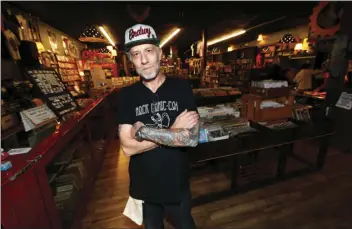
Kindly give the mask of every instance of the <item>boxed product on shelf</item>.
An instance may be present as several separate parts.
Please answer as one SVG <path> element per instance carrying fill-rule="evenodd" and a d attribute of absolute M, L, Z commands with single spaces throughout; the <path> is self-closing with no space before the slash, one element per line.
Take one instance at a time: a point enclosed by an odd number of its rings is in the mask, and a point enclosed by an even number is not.
<path fill-rule="evenodd" d="M 86 169 L 84 165 L 84 161 L 81 159 L 74 159 L 67 168 L 67 169 L 71 169 L 76 168 L 79 172 L 81 178 L 85 178 L 87 174 L 86 171 Z"/>
<path fill-rule="evenodd" d="M 232 137 L 242 133 L 256 132 L 257 131 L 256 129 L 252 127 L 248 124 L 249 125 L 243 125 L 231 127 L 230 126 L 228 127 L 224 127 L 224 131 L 225 129 L 229 134 L 230 137 Z"/>
<path fill-rule="evenodd" d="M 270 129 L 275 130 L 280 130 L 290 128 L 294 128 L 299 126 L 291 121 L 284 120 L 282 121 L 275 122 L 273 123 L 259 122 L 259 124 L 264 126 Z"/>
<path fill-rule="evenodd" d="M 208 137 L 207 130 L 203 128 L 201 128 L 199 134 L 199 143 L 204 143 L 208 142 Z"/>
<path fill-rule="evenodd" d="M 65 170 L 64 174 L 61 175 L 57 177 L 55 181 L 56 181 L 57 184 L 73 184 L 76 189 L 79 190 L 83 187 L 83 181 L 82 176 L 78 168 L 76 167 L 70 167 Z"/>
<path fill-rule="evenodd" d="M 250 94 L 242 96 L 242 116 L 254 121 L 259 122 L 271 121 L 287 119 L 292 117 L 292 113 L 294 97 L 293 96 L 274 98 L 269 99 L 264 96 L 255 95 Z"/>
<path fill-rule="evenodd" d="M 56 186 L 56 192 L 58 193 L 65 192 L 69 192 L 73 191 L 74 187 L 74 185 L 72 184 L 65 184 L 61 186 Z"/>
<path fill-rule="evenodd" d="M 226 131 L 222 129 L 218 130 L 213 130 L 208 132 L 208 136 L 209 142 L 215 141 L 224 140 L 229 138 L 229 133 Z"/>
<path fill-rule="evenodd" d="M 265 81 L 252 81 L 251 84 L 250 91 L 249 89 L 250 94 L 261 95 L 261 96 L 272 97 L 289 96 L 291 92 L 291 88 L 288 86 L 288 82 L 286 81 L 285 81 L 263 80 Z"/>
<path fill-rule="evenodd" d="M 224 120 L 216 121 L 215 120 L 214 124 L 221 126 L 229 135 L 231 137 L 235 136 L 241 133 L 249 132 L 253 132 L 258 131 L 254 128 L 252 128 L 248 119 L 242 117 L 238 118 L 232 117 L 233 118 L 228 118 Z"/>
<path fill-rule="evenodd" d="M 63 208 L 64 201 L 66 201 L 70 199 L 72 195 L 72 192 L 62 192 L 54 196 L 54 199 L 57 205 L 61 205 L 61 203 Z"/>
<path fill-rule="evenodd" d="M 206 130 L 208 142 L 223 140 L 230 138 L 228 132 L 223 129 L 222 126 L 212 124 L 214 125 L 210 125 L 204 126 L 205 130 Z"/>
<path fill-rule="evenodd" d="M 273 108 L 278 108 L 283 107 L 286 105 L 276 102 L 277 101 L 272 101 L 268 100 L 270 101 L 262 101 L 260 104 L 260 109 Z"/>
<path fill-rule="evenodd" d="M 269 80 L 265 80 L 261 81 L 253 81 L 251 82 L 251 86 L 257 88 L 275 88 L 288 87 L 288 83 L 287 81 Z"/>
<path fill-rule="evenodd" d="M 294 119 L 300 121 L 309 122 L 311 120 L 309 107 L 307 106 L 302 106 L 298 107 L 294 107 L 292 116 L 293 116 Z"/>
<path fill-rule="evenodd" d="M 200 118 L 209 119 L 211 119 L 215 117 L 224 116 L 230 116 L 239 117 L 240 115 L 240 113 L 238 109 L 236 109 L 236 107 L 228 105 L 222 104 L 220 104 L 213 107 L 208 107 L 206 106 L 197 108 Z"/>

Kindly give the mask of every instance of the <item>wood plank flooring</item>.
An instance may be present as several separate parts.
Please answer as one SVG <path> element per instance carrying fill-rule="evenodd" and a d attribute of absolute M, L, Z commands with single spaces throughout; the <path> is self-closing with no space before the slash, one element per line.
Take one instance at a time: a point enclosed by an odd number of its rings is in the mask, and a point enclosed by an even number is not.
<path fill-rule="evenodd" d="M 323 171 L 276 184 L 211 203 L 193 208 L 192 212 L 198 228 L 247 229 L 259 228 L 264 229 L 274 229 L 278 228 L 293 229 L 352 229 L 352 154 L 344 154 L 330 149 Z M 105 157 L 103 168 L 98 177 L 88 206 L 86 215 L 82 221 L 82 228 L 88 229 L 99 228 L 141 228 L 122 215 L 128 196 L 129 177 L 128 172 L 128 158 L 118 152 L 118 141 L 114 141 Z M 192 178 L 192 192 L 196 195 L 209 189 L 214 190 L 227 188 L 229 184 L 225 176 L 220 173 L 215 173 L 210 176 L 199 178 Z M 172 228 L 168 224 L 165 228 Z"/>

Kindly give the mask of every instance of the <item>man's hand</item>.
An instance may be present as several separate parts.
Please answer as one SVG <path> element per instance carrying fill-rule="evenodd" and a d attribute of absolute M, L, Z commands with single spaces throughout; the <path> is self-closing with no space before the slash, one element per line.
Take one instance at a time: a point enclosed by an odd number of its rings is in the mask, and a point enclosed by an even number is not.
<path fill-rule="evenodd" d="M 132 139 L 136 139 L 135 137 L 136 133 L 139 129 L 141 127 L 145 125 L 141 122 L 139 121 L 135 122 L 137 123 L 134 123 L 131 129 L 131 137 Z"/>
<path fill-rule="evenodd" d="M 187 111 L 187 109 L 181 113 L 175 120 L 175 121 L 171 127 L 169 128 L 174 129 L 190 129 L 192 128 L 198 123 L 199 117 L 196 111 Z"/>

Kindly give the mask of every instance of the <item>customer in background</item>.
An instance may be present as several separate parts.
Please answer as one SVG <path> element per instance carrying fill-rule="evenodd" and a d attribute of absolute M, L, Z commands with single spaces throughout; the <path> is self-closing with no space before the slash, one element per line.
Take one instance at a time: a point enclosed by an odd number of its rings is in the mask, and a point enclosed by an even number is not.
<path fill-rule="evenodd" d="M 324 71 L 325 70 L 317 69 L 318 70 L 311 69 L 311 68 L 310 64 L 306 63 L 301 66 L 300 70 L 296 75 L 294 79 L 294 83 L 298 84 L 296 90 L 301 91 L 308 90 L 312 90 L 312 81 L 313 75 L 317 75 L 323 73 Z"/>

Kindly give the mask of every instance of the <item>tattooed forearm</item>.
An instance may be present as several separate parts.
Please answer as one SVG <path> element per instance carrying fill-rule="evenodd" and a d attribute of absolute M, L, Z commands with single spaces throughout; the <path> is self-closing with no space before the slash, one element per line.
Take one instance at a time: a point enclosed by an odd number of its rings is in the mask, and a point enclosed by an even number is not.
<path fill-rule="evenodd" d="M 196 126 L 190 129 L 160 129 L 152 128 L 145 126 L 141 127 L 139 131 L 140 131 L 142 139 L 152 141 L 159 144 L 174 147 L 183 146 L 187 146 L 194 147 L 198 145 L 199 137 L 199 122 Z"/>

